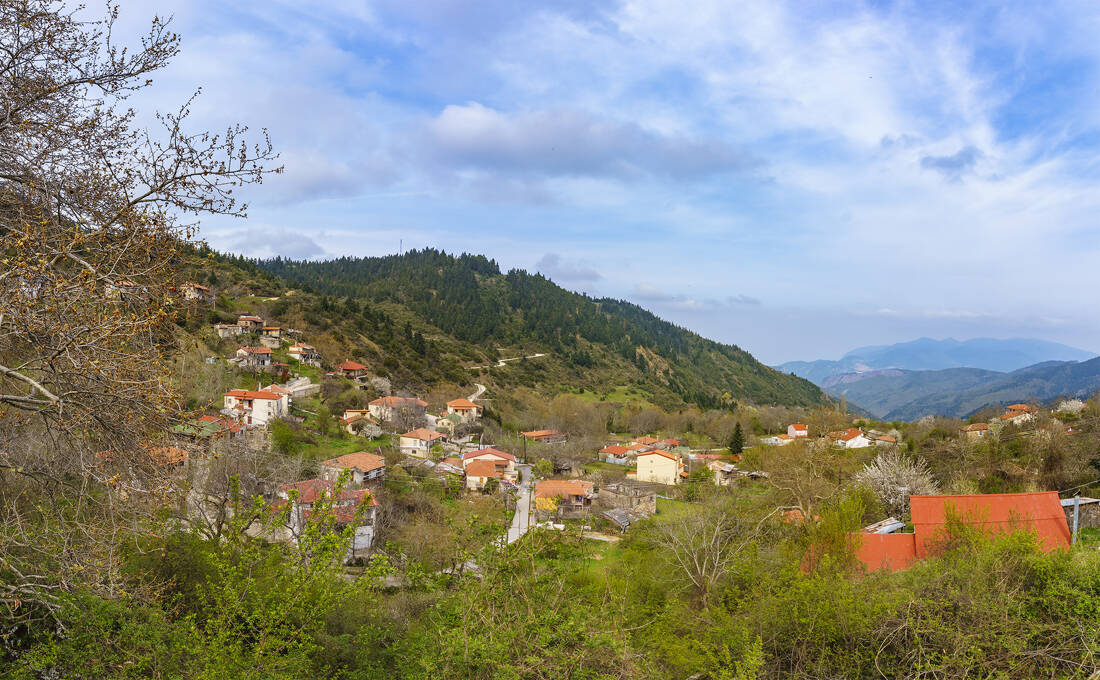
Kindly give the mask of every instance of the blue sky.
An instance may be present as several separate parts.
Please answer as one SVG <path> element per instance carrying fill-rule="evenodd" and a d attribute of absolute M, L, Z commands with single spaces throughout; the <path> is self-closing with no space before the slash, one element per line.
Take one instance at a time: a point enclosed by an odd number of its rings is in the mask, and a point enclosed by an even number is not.
<path fill-rule="evenodd" d="M 204 90 L 194 109 L 194 125 L 217 128 L 238 120 L 269 130 L 287 171 L 250 193 L 248 220 L 206 219 L 201 233 L 216 248 L 260 256 L 376 255 L 425 246 L 486 254 L 509 266 L 541 271 L 568 288 L 631 300 L 713 338 L 741 345 L 769 364 L 791 359 L 833 358 L 856 346 L 930 337 L 1039 337 L 1100 351 L 1090 294 L 1100 283 L 1100 155 L 1100 6 L 1095 3 L 778 2 L 680 1 L 449 2 L 445 1 L 158 2 L 183 38 L 183 53 L 136 104 L 169 109 L 199 85 Z M 123 27 L 135 31 L 151 17 L 150 4 L 124 3 Z"/>

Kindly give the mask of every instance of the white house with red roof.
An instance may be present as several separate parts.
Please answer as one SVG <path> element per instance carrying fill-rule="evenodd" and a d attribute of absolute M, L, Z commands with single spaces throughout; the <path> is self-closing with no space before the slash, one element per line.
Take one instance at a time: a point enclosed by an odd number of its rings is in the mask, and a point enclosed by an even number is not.
<path fill-rule="evenodd" d="M 289 399 L 288 395 L 261 390 L 254 390 L 234 389 L 224 394 L 224 407 L 229 410 L 237 421 L 245 424 L 256 425 L 264 425 L 289 413 Z"/>
<path fill-rule="evenodd" d="M 808 437 L 808 426 L 802 423 L 795 423 L 788 426 L 787 435 L 793 438 L 803 438 Z"/>
<path fill-rule="evenodd" d="M 651 482 L 669 485 L 679 484 L 687 475 L 684 464 L 679 455 L 659 449 L 649 450 L 637 453 L 637 465 L 636 480 L 643 482 Z"/>
<path fill-rule="evenodd" d="M 484 407 L 469 400 L 464 398 L 449 400 L 446 404 L 446 410 L 447 414 L 454 414 L 460 416 L 464 422 L 471 423 L 476 422 L 479 418 Z"/>
<path fill-rule="evenodd" d="M 429 454 L 431 447 L 437 441 L 443 441 L 446 439 L 445 434 L 422 427 L 410 431 L 400 435 L 399 440 L 399 449 L 404 454 L 423 458 L 427 458 Z"/>
<path fill-rule="evenodd" d="M 296 541 L 313 515 L 314 505 L 323 498 L 332 498 L 332 511 L 338 530 L 351 525 L 355 527 L 346 562 L 352 558 L 365 556 L 373 542 L 378 503 L 376 497 L 367 489 L 346 489 L 336 494 L 334 482 L 326 479 L 311 479 L 295 483 L 281 485 L 276 492 L 279 500 L 275 505 L 276 509 L 289 503 L 290 510 L 286 529 L 289 535 L 275 537 Z"/>
<path fill-rule="evenodd" d="M 187 282 L 180 287 L 181 291 L 185 300 L 190 301 L 209 302 L 213 302 L 213 294 L 210 288 L 194 282 Z"/>
<path fill-rule="evenodd" d="M 476 462 L 483 461 L 493 464 L 505 480 L 513 481 L 518 477 L 515 465 L 516 461 L 515 456 L 507 452 L 492 447 L 488 447 L 464 453 L 462 457 L 463 468 L 469 476 L 469 467 Z M 477 469 L 483 469 L 483 465 L 479 464 Z"/>
<path fill-rule="evenodd" d="M 848 449 L 864 448 L 874 445 L 874 440 L 861 430 L 853 427 L 845 430 L 827 433 L 827 438 L 831 439 L 835 445 Z"/>

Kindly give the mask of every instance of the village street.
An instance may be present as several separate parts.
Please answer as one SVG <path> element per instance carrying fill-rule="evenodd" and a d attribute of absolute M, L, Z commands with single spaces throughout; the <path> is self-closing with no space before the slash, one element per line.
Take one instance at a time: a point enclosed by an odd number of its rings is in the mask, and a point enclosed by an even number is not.
<path fill-rule="evenodd" d="M 520 473 L 520 480 L 516 511 L 505 537 L 505 545 L 514 543 L 528 531 L 531 521 L 530 515 L 531 495 L 530 487 L 531 477 L 531 465 L 516 465 Z"/>

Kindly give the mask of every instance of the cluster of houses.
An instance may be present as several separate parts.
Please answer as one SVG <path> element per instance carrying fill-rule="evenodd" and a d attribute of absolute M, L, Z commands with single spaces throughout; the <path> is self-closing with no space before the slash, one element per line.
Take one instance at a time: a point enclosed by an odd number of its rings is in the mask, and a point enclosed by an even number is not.
<path fill-rule="evenodd" d="M 895 446 L 899 443 L 897 436 L 873 430 L 865 430 L 861 428 L 852 427 L 841 430 L 828 432 L 823 435 L 832 445 L 840 448 L 851 449 L 865 448 L 872 446 Z M 800 423 L 795 423 L 788 426 L 787 433 L 769 436 L 761 439 L 761 443 L 770 446 L 784 446 L 809 437 L 809 431 L 807 425 Z"/>

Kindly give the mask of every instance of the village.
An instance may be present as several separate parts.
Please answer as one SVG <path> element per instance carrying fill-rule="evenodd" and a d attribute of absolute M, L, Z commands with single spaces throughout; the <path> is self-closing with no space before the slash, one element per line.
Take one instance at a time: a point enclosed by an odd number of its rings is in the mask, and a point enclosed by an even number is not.
<path fill-rule="evenodd" d="M 804 422 L 789 423 L 785 433 L 746 435 L 738 428 L 733 441 L 689 444 L 671 433 L 610 434 L 602 447 L 590 451 L 586 460 L 563 463 L 550 454 L 570 442 L 568 433 L 549 428 L 518 432 L 490 442 L 483 421 L 491 394 L 479 383 L 471 394 L 431 403 L 414 394 L 393 391 L 387 380 L 371 375 L 367 366 L 347 357 L 330 363 L 298 332 L 251 314 L 240 314 L 236 323 L 217 323 L 210 328 L 221 339 L 237 346 L 230 356 L 207 358 L 209 364 L 220 362 L 255 388 L 226 389 L 219 407 L 173 426 L 165 460 L 178 468 L 177 475 L 203 478 L 212 459 L 245 451 L 279 450 L 279 436 L 288 423 L 328 430 L 328 424 L 317 420 L 323 384 L 339 384 L 358 393 L 383 394 L 331 415 L 336 430 L 333 449 L 291 469 L 298 479 L 254 481 L 251 489 L 285 517 L 280 528 L 252 529 L 253 535 L 272 541 L 296 541 L 320 501 L 335 507 L 336 529 L 348 529 L 353 537 L 346 563 L 369 561 L 383 529 L 388 476 L 447 490 L 451 497 L 495 498 L 508 516 L 502 540 L 513 543 L 535 526 L 557 531 L 572 527 L 593 538 L 612 541 L 639 521 L 698 497 L 700 485 L 721 492 L 770 483 L 766 451 L 794 446 L 836 452 L 867 449 L 896 454 L 907 446 L 899 429 L 875 429 L 858 420 L 846 428 L 815 432 Z M 947 500 L 1000 517 L 1034 518 L 1051 542 L 1067 545 L 1076 539 L 1078 528 L 1100 527 L 1100 500 L 1089 498 L 1060 499 L 1055 492 L 1043 494 L 979 494 L 968 496 L 912 496 L 912 523 L 891 516 L 869 525 L 858 539 L 858 556 L 868 569 L 908 567 L 921 553 L 920 534 L 898 532 L 908 526 L 943 524 Z M 954 435 L 962 442 L 980 442 L 992 432 L 1028 438 L 1055 428 L 1068 437 L 1078 432 L 1049 414 L 1079 414 L 1085 404 L 1074 399 L 1051 410 L 1037 429 L 1039 406 L 1013 403 L 991 422 L 968 422 Z M 804 522 L 811 510 L 796 506 L 777 508 L 781 522 Z M 188 301 L 210 303 L 211 290 L 197 283 L 182 288 Z M 192 493 L 190 503 L 203 515 L 225 498 Z M 939 520 L 920 520 L 922 512 Z"/>

